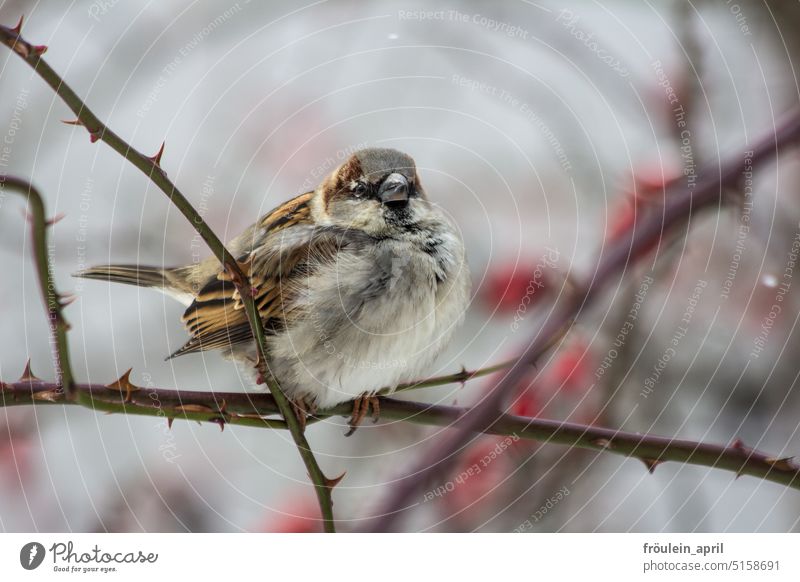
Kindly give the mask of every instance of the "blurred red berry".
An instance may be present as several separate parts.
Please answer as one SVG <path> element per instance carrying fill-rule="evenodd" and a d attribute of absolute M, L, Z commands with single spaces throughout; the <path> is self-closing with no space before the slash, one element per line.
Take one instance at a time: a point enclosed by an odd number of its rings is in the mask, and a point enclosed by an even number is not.
<path fill-rule="evenodd" d="M 275 533 L 319 533 L 323 531 L 320 511 L 314 497 L 292 498 L 282 506 L 270 511 L 268 516 L 257 529 L 262 532 Z"/>

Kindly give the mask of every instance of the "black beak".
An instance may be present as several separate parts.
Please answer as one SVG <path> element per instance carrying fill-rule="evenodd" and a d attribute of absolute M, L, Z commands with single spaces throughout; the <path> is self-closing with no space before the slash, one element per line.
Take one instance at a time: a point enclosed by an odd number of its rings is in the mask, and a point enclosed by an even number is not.
<path fill-rule="evenodd" d="M 400 206 L 406 204 L 409 199 L 409 185 L 407 179 L 401 173 L 392 173 L 384 179 L 379 189 L 379 197 L 382 203 Z"/>

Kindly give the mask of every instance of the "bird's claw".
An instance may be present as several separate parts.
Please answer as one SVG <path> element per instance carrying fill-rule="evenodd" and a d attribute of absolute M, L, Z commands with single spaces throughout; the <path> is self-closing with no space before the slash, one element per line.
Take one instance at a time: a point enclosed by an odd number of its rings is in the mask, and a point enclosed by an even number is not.
<path fill-rule="evenodd" d="M 353 400 L 353 407 L 350 419 L 348 423 L 349 429 L 345 436 L 351 436 L 357 429 L 363 420 L 368 414 L 370 406 L 372 407 L 372 415 L 373 423 L 377 423 L 380 417 L 380 402 L 378 397 L 374 395 L 363 395 Z"/>
<path fill-rule="evenodd" d="M 317 410 L 316 404 L 312 401 L 310 401 L 304 397 L 302 397 L 295 400 L 291 400 L 291 404 L 296 417 L 300 425 L 302 431 L 304 432 L 307 425 L 307 418 L 310 416 L 314 416 Z"/>

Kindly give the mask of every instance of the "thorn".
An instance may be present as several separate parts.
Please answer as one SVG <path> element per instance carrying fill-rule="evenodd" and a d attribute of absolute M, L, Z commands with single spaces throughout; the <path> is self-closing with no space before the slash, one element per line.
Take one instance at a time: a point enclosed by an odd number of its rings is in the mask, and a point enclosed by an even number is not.
<path fill-rule="evenodd" d="M 307 424 L 307 411 L 304 404 L 299 405 L 296 403 L 292 402 L 291 406 L 298 422 L 301 433 L 305 433 L 306 428 Z"/>
<path fill-rule="evenodd" d="M 591 444 L 595 446 L 608 449 L 612 448 L 612 444 L 611 440 L 604 438 L 597 438 L 590 441 Z"/>
<path fill-rule="evenodd" d="M 649 459 L 645 458 L 639 458 L 646 466 L 649 473 L 652 474 L 654 473 L 656 467 L 664 462 L 660 460 Z"/>
<path fill-rule="evenodd" d="M 96 143 L 101 137 L 100 130 L 94 131 L 89 130 L 90 143 Z M 59 120 L 63 123 L 67 125 L 85 127 L 84 123 L 79 119 L 73 120 Z"/>
<path fill-rule="evenodd" d="M 256 380 L 258 384 L 263 385 L 267 385 L 267 377 L 268 369 L 261 360 L 260 355 L 256 355 L 256 361 L 253 366 L 257 373 Z"/>
<path fill-rule="evenodd" d="M 466 383 L 469 378 L 470 374 L 469 373 L 464 365 L 462 365 L 460 373 L 459 373 L 461 377 L 460 382 L 462 388 L 466 387 Z"/>
<path fill-rule="evenodd" d="M 730 447 L 736 451 L 744 454 L 748 454 L 752 451 L 747 447 L 745 446 L 742 440 L 737 438 L 731 443 Z"/>
<path fill-rule="evenodd" d="M 221 431 L 223 433 L 226 422 L 224 418 L 220 416 L 218 417 L 214 417 L 208 420 L 211 422 L 219 425 Z"/>
<path fill-rule="evenodd" d="M 132 371 L 131 367 L 117 380 L 111 384 L 104 386 L 108 389 L 120 392 L 120 393 L 124 392 L 125 394 L 124 402 L 131 402 L 131 393 L 140 390 L 140 388 L 132 384 L 129 377 Z"/>
<path fill-rule="evenodd" d="M 12 50 L 18 54 L 24 59 L 28 59 L 32 57 L 39 57 L 47 51 L 48 47 L 45 45 L 31 45 L 23 40 L 18 35 L 17 39 L 11 46 Z"/>
<path fill-rule="evenodd" d="M 238 295 L 238 288 L 244 288 L 245 282 L 240 275 L 233 270 L 229 264 L 224 264 L 222 271 L 217 275 L 217 279 L 224 281 L 231 281 L 237 288 L 237 292 L 233 295 Z M 236 260 L 236 264 L 244 277 L 249 277 L 252 260 L 252 256 L 248 256 L 246 260 L 242 261 Z"/>
<path fill-rule="evenodd" d="M 232 269 L 230 265 L 226 264 L 224 267 L 225 272 L 229 280 L 234 283 L 235 286 L 238 287 L 243 283 L 241 276 L 237 272 Z"/>
<path fill-rule="evenodd" d="M 160 168 L 161 159 L 164 151 L 165 146 L 165 142 L 162 142 L 162 144 L 160 148 L 157 153 L 153 156 L 147 158 L 150 160 L 158 167 Z"/>
<path fill-rule="evenodd" d="M 70 305 L 76 301 L 78 296 L 71 293 L 63 293 L 59 295 L 59 303 L 61 308 L 64 308 Z"/>
<path fill-rule="evenodd" d="M 324 481 L 325 486 L 331 489 L 335 488 L 342 480 L 346 476 L 346 471 L 336 478 L 330 479 L 326 477 Z"/>
<path fill-rule="evenodd" d="M 745 454 L 749 453 L 747 449 L 744 445 L 741 439 L 737 438 L 731 443 L 730 447 L 734 450 L 741 453 Z M 738 480 L 743 474 L 741 468 L 736 471 L 735 480 Z"/>
<path fill-rule="evenodd" d="M 21 382 L 26 382 L 30 383 L 35 382 L 41 382 L 42 380 L 34 375 L 31 368 L 31 362 L 30 357 L 26 363 L 25 367 L 21 376 L 18 381 Z"/>
<path fill-rule="evenodd" d="M 795 471 L 799 468 L 792 462 L 794 457 L 786 457 L 782 458 L 768 458 L 764 461 L 769 464 L 774 468 L 781 471 Z"/>
<path fill-rule="evenodd" d="M 45 221 L 45 225 L 48 226 L 52 226 L 56 224 L 62 220 L 65 216 L 65 214 L 64 213 L 60 213 L 50 219 Z"/>
<path fill-rule="evenodd" d="M 171 430 L 173 424 L 174 418 L 175 417 L 168 417 L 167 419 L 168 429 Z"/>
<path fill-rule="evenodd" d="M 50 390 L 52 391 L 36 392 L 33 395 L 33 400 L 39 400 L 51 402 L 57 402 L 61 400 L 63 396 L 63 393 L 55 390 Z"/>
<path fill-rule="evenodd" d="M 219 408 L 219 412 L 224 415 L 225 414 L 226 414 L 227 403 L 225 399 L 223 397 L 222 402 Z"/>
<path fill-rule="evenodd" d="M 21 15 L 17 24 L 10 30 L 18 36 L 21 34 L 21 31 L 24 19 L 24 15 Z"/>

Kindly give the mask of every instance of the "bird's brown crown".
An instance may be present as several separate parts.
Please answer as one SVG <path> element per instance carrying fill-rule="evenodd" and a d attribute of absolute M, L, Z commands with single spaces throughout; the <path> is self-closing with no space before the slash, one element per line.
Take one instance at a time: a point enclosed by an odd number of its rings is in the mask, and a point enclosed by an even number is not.
<path fill-rule="evenodd" d="M 395 149 L 385 148 L 367 148 L 356 152 L 352 155 L 328 177 L 322 186 L 327 202 L 335 198 L 345 198 L 360 194 L 360 188 L 366 188 L 363 193 L 375 191 L 386 178 L 395 173 L 405 176 L 410 185 L 418 184 L 415 161 L 408 155 Z"/>

